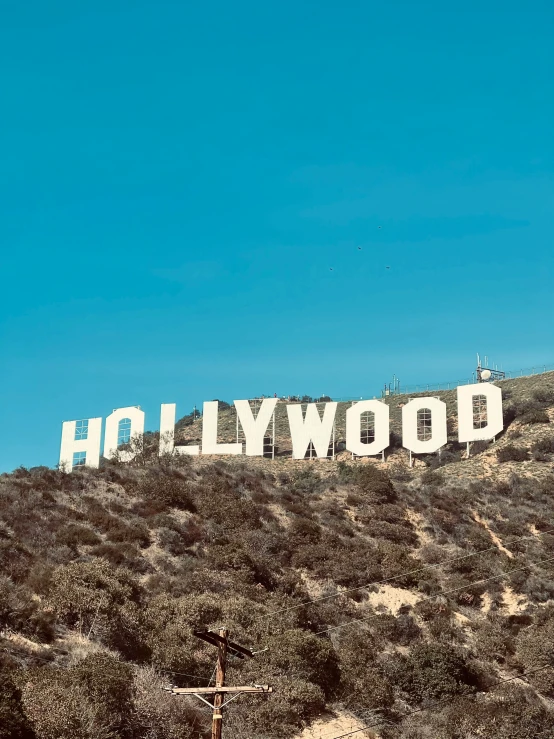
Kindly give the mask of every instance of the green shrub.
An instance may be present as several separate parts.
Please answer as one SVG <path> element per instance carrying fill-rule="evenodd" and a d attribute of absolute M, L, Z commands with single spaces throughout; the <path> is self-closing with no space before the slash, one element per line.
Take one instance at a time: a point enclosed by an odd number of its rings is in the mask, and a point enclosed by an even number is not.
<path fill-rule="evenodd" d="M 196 508 L 191 493 L 190 486 L 186 479 L 175 474 L 166 474 L 150 471 L 140 482 L 138 490 L 138 494 L 146 501 L 151 501 L 159 505 L 160 510 L 167 510 L 173 508 L 194 512 Z"/>
<path fill-rule="evenodd" d="M 404 547 L 389 541 L 379 541 L 377 560 L 381 566 L 382 578 L 394 578 L 393 586 L 407 588 L 416 587 L 425 592 L 436 582 L 436 575 L 431 571 L 421 571 L 421 563 L 409 554 Z"/>
<path fill-rule="evenodd" d="M 34 593 L 40 595 L 46 595 L 50 586 L 51 576 L 55 568 L 52 564 L 48 562 L 36 561 L 31 568 L 25 580 L 25 585 Z"/>
<path fill-rule="evenodd" d="M 106 531 L 111 526 L 117 525 L 119 521 L 118 517 L 113 515 L 104 507 L 100 501 L 90 494 L 82 495 L 82 501 L 86 506 L 86 519 L 88 523 L 102 531 Z"/>
<path fill-rule="evenodd" d="M 293 520 L 289 529 L 289 540 L 292 547 L 308 543 L 315 543 L 320 541 L 322 532 L 322 527 L 313 521 L 307 519 L 297 518 Z"/>
<path fill-rule="evenodd" d="M 201 709 L 191 706 L 189 702 L 180 699 L 163 690 L 168 684 L 168 680 L 161 677 L 151 668 L 141 668 L 136 671 L 134 710 L 130 719 L 132 727 L 132 736 L 138 739 L 200 739 L 199 728 L 207 723 Z M 234 713 L 230 712 L 229 717 Z"/>
<path fill-rule="evenodd" d="M 356 474 L 356 467 L 352 464 L 348 464 L 343 461 L 338 461 L 336 469 L 337 477 L 339 482 L 344 484 L 354 482 Z"/>
<path fill-rule="evenodd" d="M 506 429 L 512 424 L 516 417 L 516 409 L 513 404 L 508 405 L 503 405 L 503 428 Z"/>
<path fill-rule="evenodd" d="M 359 494 L 352 492 L 348 492 L 347 496 L 345 501 L 348 506 L 355 507 L 362 505 L 365 502 L 363 497 Z"/>
<path fill-rule="evenodd" d="M 225 730 L 232 738 L 239 739 L 283 739 L 296 736 L 301 728 L 308 722 L 319 716 L 325 710 L 325 697 L 321 688 L 308 681 L 296 678 L 288 678 L 278 675 L 271 680 L 275 692 L 268 696 L 259 696 L 245 697 L 236 703 L 234 709 L 230 710 L 226 718 Z"/>
<path fill-rule="evenodd" d="M 32 726 L 24 712 L 21 699 L 21 692 L 16 686 L 7 670 L 0 665 L 0 739 L 37 739 Z"/>
<path fill-rule="evenodd" d="M 321 478 L 309 465 L 305 465 L 302 469 L 298 470 L 294 475 L 291 483 L 291 487 L 296 493 L 300 493 L 304 495 L 309 494 L 313 494 L 325 486 Z"/>
<path fill-rule="evenodd" d="M 220 527 L 226 532 L 261 528 L 262 524 L 261 520 L 263 509 L 251 500 L 243 499 L 229 480 L 219 477 L 210 481 L 210 486 L 195 489 L 195 501 L 199 515 Z"/>
<path fill-rule="evenodd" d="M 339 669 L 337 655 L 330 641 L 313 635 L 299 629 L 291 629 L 282 634 L 269 637 L 266 644 L 269 646 L 268 659 L 271 668 L 290 678 L 307 681 L 318 685 L 323 691 L 327 698 L 333 695 L 339 681 Z"/>
<path fill-rule="evenodd" d="M 253 559 L 240 542 L 231 542 L 226 544 L 215 544 L 210 547 L 206 554 L 206 560 L 213 570 L 223 571 L 229 570 L 241 575 L 248 581 L 254 583 L 256 580 L 256 565 Z"/>
<path fill-rule="evenodd" d="M 374 538 L 383 539 L 410 547 L 417 545 L 418 541 L 418 536 L 412 529 L 411 525 L 406 521 L 406 525 L 399 525 L 380 520 L 369 519 L 360 516 L 359 519 L 363 526 L 363 534 Z"/>
<path fill-rule="evenodd" d="M 355 480 L 358 493 L 368 502 L 378 504 L 393 503 L 397 500 L 397 495 L 390 479 L 383 471 L 371 463 L 361 465 L 357 470 Z"/>
<path fill-rule="evenodd" d="M 295 567 L 300 568 L 304 567 L 310 570 L 317 576 L 331 580 L 337 584 L 350 588 L 363 585 L 373 580 L 379 580 L 382 576 L 382 569 L 379 562 L 379 550 L 377 546 L 358 539 L 344 543 L 339 537 L 333 537 L 326 534 L 320 542 L 297 547 L 291 554 L 291 564 Z"/>
<path fill-rule="evenodd" d="M 510 632 L 505 625 L 496 620 L 489 620 L 479 626 L 476 636 L 476 650 L 480 657 L 489 660 L 503 663 L 508 655 L 514 651 L 514 647 Z"/>
<path fill-rule="evenodd" d="M 113 542 L 137 543 L 141 548 L 145 548 L 150 545 L 151 541 L 150 533 L 147 525 L 142 520 L 138 518 L 129 522 L 118 519 L 107 527 L 107 538 Z"/>
<path fill-rule="evenodd" d="M 438 596 L 437 598 L 429 600 L 430 599 L 423 600 L 415 604 L 414 609 L 414 613 L 420 617 L 424 622 L 428 623 L 438 618 L 451 615 L 452 611 L 445 596 Z"/>
<path fill-rule="evenodd" d="M 429 634 L 435 641 L 444 643 L 445 642 L 451 644 L 455 642 L 461 643 L 465 643 L 465 636 L 463 632 L 457 625 L 451 616 L 445 614 L 441 614 L 429 622 L 428 626 Z"/>
<path fill-rule="evenodd" d="M 117 567 L 123 566 L 135 573 L 144 574 L 153 570 L 147 559 L 143 557 L 135 544 L 128 542 L 120 542 L 116 543 L 110 542 L 104 542 L 91 548 L 90 553 L 96 557 L 106 560 Z"/>
<path fill-rule="evenodd" d="M 390 665 L 389 678 L 407 694 L 413 702 L 419 703 L 429 700 L 434 700 L 448 698 L 474 691 L 477 683 L 477 677 L 472 671 L 460 651 L 450 645 L 441 643 L 418 643 L 413 646 L 410 655 L 398 657 Z"/>
<path fill-rule="evenodd" d="M 499 462 L 505 462 L 514 461 L 519 462 L 528 460 L 528 453 L 527 449 L 512 444 L 508 444 L 497 450 L 496 455 Z"/>
<path fill-rule="evenodd" d="M 77 684 L 73 684 L 68 680 L 67 671 L 48 667 L 29 672 L 26 683 L 22 689 L 23 703 L 25 711 L 31 722 L 39 739 L 107 739 L 112 737 L 109 720 L 100 708 L 92 703 Z"/>
<path fill-rule="evenodd" d="M 340 685 L 340 697 L 342 702 L 352 710 L 385 709 L 391 707 L 394 701 L 392 686 L 384 673 L 378 660 L 376 642 L 368 632 L 357 629 L 348 628 L 340 632 L 337 649 L 340 661 L 341 678 Z"/>
<path fill-rule="evenodd" d="M 534 673 L 529 675 L 528 681 L 540 691 L 551 698 L 554 698 L 554 606 L 545 607 L 543 612 L 538 613 L 534 623 L 520 632 L 516 639 L 516 656 L 525 670 L 531 670 L 536 667 L 547 664 L 552 665 L 552 669 Z"/>
<path fill-rule="evenodd" d="M 131 737 L 130 724 L 133 711 L 133 673 L 129 666 L 106 654 L 93 654 L 78 662 L 74 667 L 67 669 L 40 668 L 30 673 L 23 689 L 23 699 L 25 710 L 30 717 L 40 739 L 107 739 L 111 737 Z"/>
<path fill-rule="evenodd" d="M 380 640 L 384 639 L 402 646 L 406 646 L 417 639 L 421 637 L 421 630 L 414 621 L 413 617 L 408 614 L 400 614 L 397 616 L 387 614 L 383 614 L 373 618 L 370 624 L 371 630 L 376 640 Z"/>
<path fill-rule="evenodd" d="M 68 671 L 70 679 L 81 687 L 90 701 L 101 707 L 109 718 L 113 730 L 124 731 L 133 707 L 134 690 L 133 685 L 133 671 L 130 666 L 105 653 L 96 653 L 88 656 L 81 660 Z"/>
<path fill-rule="evenodd" d="M 151 651 L 152 663 L 158 667 L 178 673 L 205 674 L 202 670 L 211 671 L 213 667 L 213 652 L 192 635 L 193 628 L 209 627 L 222 620 L 222 604 L 215 596 L 206 593 L 201 595 L 193 594 L 181 597 L 172 597 L 165 591 L 150 600 L 145 610 L 144 616 L 146 640 Z M 179 682 L 180 676 L 175 674 L 175 681 Z"/>
<path fill-rule="evenodd" d="M 6 539 L 0 539 L 0 572 L 10 577 L 15 581 L 21 581 L 25 579 L 30 571 L 34 560 L 33 555 L 28 548 L 16 540 Z"/>
<path fill-rule="evenodd" d="M 163 527 L 158 530 L 158 543 L 160 547 L 166 549 L 172 556 L 179 556 L 185 554 L 188 548 L 186 543 L 183 539 L 179 532 L 173 529 Z"/>
<path fill-rule="evenodd" d="M 550 422 L 549 416 L 545 410 L 541 408 L 536 409 L 531 409 L 519 417 L 520 423 L 525 424 L 548 423 Z"/>
<path fill-rule="evenodd" d="M 16 585 L 6 578 L 0 576 L 0 629 L 8 628 L 47 643 L 52 641 L 55 635 L 55 615 L 49 610 L 44 608 L 40 601 L 33 597 L 33 593 L 26 587 L 21 585 Z"/>
<path fill-rule="evenodd" d="M 57 568 L 53 573 L 48 595 L 48 600 L 60 620 L 70 627 L 78 627 L 82 633 L 98 633 L 106 645 L 119 650 L 128 658 L 141 660 L 145 655 L 145 647 L 141 640 L 141 611 L 139 607 L 142 596 L 142 588 L 127 569 L 113 567 L 107 560 L 96 559 L 91 562 L 75 562 Z"/>
<path fill-rule="evenodd" d="M 533 390 L 532 395 L 534 399 L 542 405 L 548 407 L 554 405 L 554 390 L 549 388 L 544 387 L 540 387 Z"/>
<path fill-rule="evenodd" d="M 444 484 L 444 478 L 442 474 L 436 470 L 428 469 L 423 472 L 420 479 L 423 485 L 430 486 L 438 486 Z"/>
<path fill-rule="evenodd" d="M 531 446 L 531 451 L 533 458 L 539 461 L 548 461 L 549 457 L 547 455 L 554 453 L 554 436 L 551 435 L 547 437 L 544 437 L 534 442 Z"/>
<path fill-rule="evenodd" d="M 57 542 L 72 548 L 75 548 L 81 545 L 94 545 L 100 543 L 101 539 L 93 530 L 88 527 L 73 523 L 68 523 L 59 529 L 56 535 Z"/>
<path fill-rule="evenodd" d="M 540 698 L 532 695 L 526 687 L 506 683 L 477 698 L 458 698 L 446 705 L 436 720 L 427 713 L 426 730 L 432 732 L 431 736 L 439 736 L 443 739 L 457 739 L 473 737 L 494 737 L 494 739 L 552 739 L 553 714 L 543 704 Z"/>
<path fill-rule="evenodd" d="M 471 454 L 474 456 L 488 450 L 490 447 L 490 441 L 480 440 L 471 443 Z"/>

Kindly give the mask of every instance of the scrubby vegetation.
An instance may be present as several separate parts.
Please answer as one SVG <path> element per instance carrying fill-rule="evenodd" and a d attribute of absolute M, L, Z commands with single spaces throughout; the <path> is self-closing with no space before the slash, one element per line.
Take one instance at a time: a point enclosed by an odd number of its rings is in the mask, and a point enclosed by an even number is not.
<path fill-rule="evenodd" d="M 228 684 L 270 683 L 276 691 L 271 696 L 243 696 L 232 703 L 225 715 L 226 736 L 242 739 L 291 739 L 328 707 L 338 707 L 374 724 L 382 739 L 554 737 L 554 526 L 553 505 L 554 479 L 548 464 L 554 451 L 550 434 L 535 437 L 537 426 L 512 393 L 517 446 L 507 434 L 495 445 L 484 444 L 465 462 L 459 453 L 445 465 L 407 468 L 398 452 L 385 465 L 356 461 L 287 464 L 181 458 L 160 460 L 146 450 L 132 464 L 107 463 L 99 470 L 79 469 L 69 474 L 45 468 L 20 469 L 0 479 L 0 738 L 69 739 L 202 739 L 209 736 L 210 713 L 198 700 L 170 695 L 163 687 L 207 685 L 214 668 L 215 650 L 192 636 L 193 628 L 227 626 L 235 639 L 258 652 L 254 660 L 229 660 Z M 554 398 L 543 391 L 530 398 L 547 415 Z M 486 454 L 495 473 L 474 475 Z M 191 428 L 196 420 L 188 419 L 180 428 Z"/>

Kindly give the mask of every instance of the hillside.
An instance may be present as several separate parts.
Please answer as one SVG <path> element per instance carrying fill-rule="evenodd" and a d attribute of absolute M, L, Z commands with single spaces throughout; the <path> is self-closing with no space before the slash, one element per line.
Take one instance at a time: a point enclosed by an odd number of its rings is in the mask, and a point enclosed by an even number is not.
<path fill-rule="evenodd" d="M 411 470 L 398 443 L 387 452 L 386 461 L 353 460 L 344 452 L 335 460 L 293 461 L 288 459 L 285 405 L 278 405 L 277 438 L 282 456 L 274 460 L 202 457 L 160 461 L 147 447 L 134 464 L 105 463 L 100 470 L 81 469 L 69 474 L 45 468 L 19 469 L 0 478 L 0 739 L 23 737 L 42 739 L 203 739 L 210 736 L 211 711 L 197 699 L 170 695 L 163 687 L 208 685 L 215 663 L 214 649 L 193 637 L 193 628 L 226 626 L 235 640 L 259 652 L 253 660 L 229 660 L 228 684 L 271 684 L 275 692 L 268 696 L 241 696 L 225 710 L 224 737 L 243 739 L 330 739 L 372 724 L 352 736 L 388 739 L 536 739 L 554 739 L 554 373 L 504 382 L 506 430 L 495 442 L 474 444 L 469 460 L 454 438 L 455 392 L 432 393 L 446 400 L 451 418 L 448 450 L 418 460 Z M 234 411 L 222 412 L 221 441 L 235 440 Z M 402 396 L 389 397 L 393 432 L 398 434 Z M 178 424 L 181 439 L 198 440 L 200 424 Z M 343 438 L 345 405 L 340 404 L 337 439 Z"/>

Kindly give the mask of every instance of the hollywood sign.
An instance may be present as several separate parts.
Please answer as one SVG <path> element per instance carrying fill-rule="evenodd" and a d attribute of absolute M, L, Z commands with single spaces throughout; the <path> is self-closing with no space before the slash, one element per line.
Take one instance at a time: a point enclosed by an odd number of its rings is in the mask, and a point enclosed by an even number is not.
<path fill-rule="evenodd" d="M 203 404 L 201 445 L 175 445 L 176 404 L 161 404 L 159 455 L 232 455 L 263 456 L 266 433 L 275 412 L 277 398 L 263 399 L 256 417 L 248 400 L 235 400 L 234 405 L 246 442 L 218 443 L 218 401 L 210 401 Z M 457 387 L 458 438 L 461 443 L 492 439 L 504 429 L 501 389 L 487 382 Z M 433 397 L 420 397 L 409 400 L 402 408 L 402 446 L 417 455 L 436 452 L 447 443 L 447 411 L 445 402 Z M 380 454 L 390 445 L 389 406 L 380 400 L 357 401 L 346 410 L 346 449 L 356 456 L 371 456 Z M 304 413 L 301 403 L 286 405 L 294 459 L 304 459 L 311 443 L 318 457 L 327 457 L 334 432 L 337 402 L 326 402 L 321 416 L 316 403 L 306 404 Z M 100 462 L 102 427 L 102 417 L 63 423 L 60 456 L 60 469 L 70 470 L 77 466 L 98 467 Z M 137 406 L 116 409 L 106 418 L 104 433 L 104 457 L 110 459 L 117 455 L 121 461 L 131 461 L 138 453 L 131 448 L 119 449 L 122 427 L 126 432 L 126 438 L 140 439 L 144 433 L 145 413 Z M 362 414 L 373 414 L 373 440 L 364 442 L 362 431 Z M 417 418 L 421 411 L 426 411 L 428 420 L 424 439 Z M 476 420 L 475 409 L 476 398 L 480 408 L 486 409 Z"/>

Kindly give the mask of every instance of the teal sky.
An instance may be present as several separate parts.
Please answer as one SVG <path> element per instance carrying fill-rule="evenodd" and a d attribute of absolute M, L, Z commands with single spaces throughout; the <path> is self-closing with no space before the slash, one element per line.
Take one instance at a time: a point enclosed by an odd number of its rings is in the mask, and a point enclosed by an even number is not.
<path fill-rule="evenodd" d="M 4 0 L 0 7 L 0 59 L 3 71 L 0 101 L 0 243 L 2 275 L 0 298 L 0 470 L 57 462 L 62 421 L 108 414 L 115 407 L 142 405 L 149 429 L 158 427 L 160 402 L 177 402 L 179 417 L 204 400 L 298 393 L 344 396 L 376 394 L 394 372 L 406 383 L 445 381 L 471 375 L 477 350 L 510 369 L 552 362 L 552 275 L 554 264 L 554 5 L 545 1 L 388 2 L 337 0 L 222 3 L 30 0 L 26 3 Z"/>

